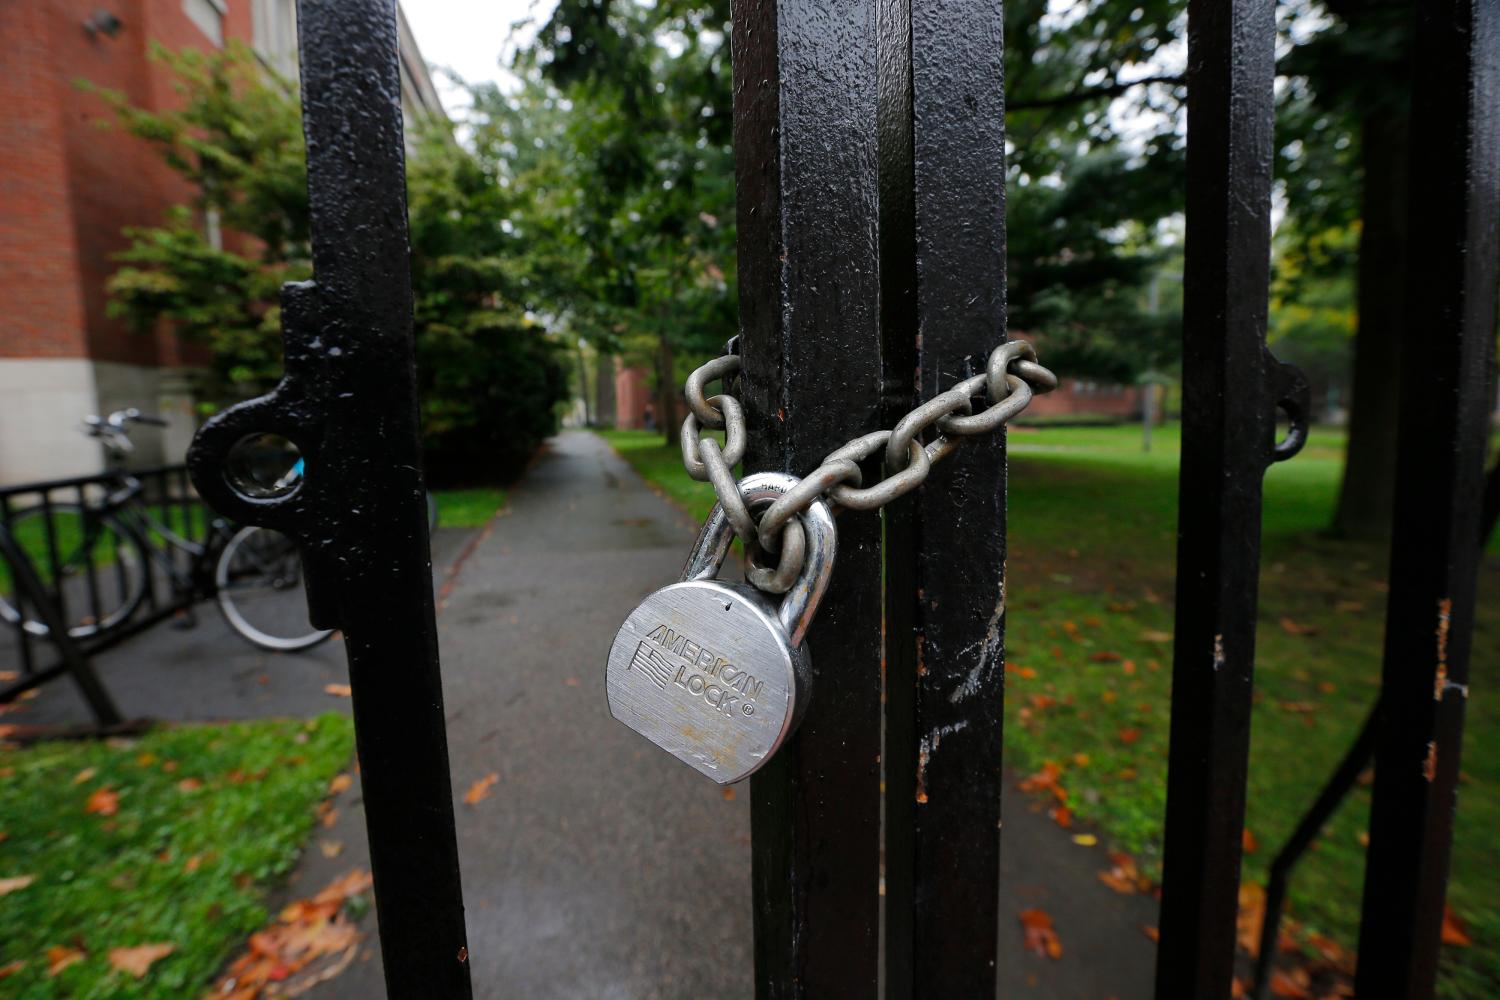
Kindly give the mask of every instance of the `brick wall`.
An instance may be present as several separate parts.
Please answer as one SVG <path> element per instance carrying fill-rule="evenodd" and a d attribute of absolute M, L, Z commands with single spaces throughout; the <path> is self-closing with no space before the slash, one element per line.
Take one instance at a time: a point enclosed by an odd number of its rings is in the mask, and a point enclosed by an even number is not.
<path fill-rule="evenodd" d="M 0 77 L 5 180 L 0 180 L 0 217 L 5 219 L 0 251 L 0 292 L 12 306 L 14 319 L 0 343 L 0 357 L 77 357 L 153 366 L 183 362 L 172 337 L 138 335 L 107 315 L 106 282 L 117 266 L 112 256 L 125 247 L 123 227 L 160 223 L 168 207 L 190 200 L 192 191 L 147 144 L 110 125 L 114 118 L 103 99 L 75 85 L 80 80 L 123 93 L 137 105 L 160 109 L 179 103 L 168 69 L 149 58 L 153 41 L 175 50 L 190 46 L 207 50 L 215 44 L 184 14 L 182 0 L 30 0 L 0 6 L 0 49 L 14 69 Z M 250 38 L 249 0 L 232 3 L 224 20 L 225 38 Z M 122 24 L 114 36 L 86 30 L 83 22 L 101 9 L 114 14 Z"/>

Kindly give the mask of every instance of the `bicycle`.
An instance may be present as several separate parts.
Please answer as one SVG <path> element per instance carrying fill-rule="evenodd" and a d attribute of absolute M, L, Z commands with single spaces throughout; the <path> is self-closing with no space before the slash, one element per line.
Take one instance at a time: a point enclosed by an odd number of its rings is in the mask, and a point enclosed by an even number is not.
<path fill-rule="evenodd" d="M 85 418 L 84 432 L 104 443 L 112 467 L 98 502 L 41 504 L 15 513 L 8 524 L 19 539 L 29 534 L 50 539 L 57 556 L 38 568 L 56 589 L 71 588 L 80 599 L 69 603 L 88 610 L 84 615 L 68 614 L 70 637 L 83 640 L 124 627 L 145 602 L 153 565 L 162 571 L 176 601 L 188 606 L 212 598 L 232 629 L 257 647 L 282 653 L 309 649 L 327 640 L 334 632 L 312 628 L 308 620 L 301 556 L 292 540 L 275 531 L 253 526 L 238 527 L 218 517 L 210 521 L 203 543 L 185 537 L 152 512 L 143 495 L 144 485 L 120 466 L 132 449 L 130 425 L 166 426 L 166 421 L 133 408 Z M 48 626 L 19 612 L 13 595 L 0 593 L 0 618 L 37 636 L 47 636 Z M 277 486 L 291 486 L 305 471 L 300 457 L 288 468 L 288 455 L 262 455 L 262 463 L 282 462 Z M 186 554 L 187 570 L 179 568 L 173 552 Z M 184 531 L 193 514 L 193 508 L 185 508 Z M 100 579 L 99 567 L 112 569 Z"/>

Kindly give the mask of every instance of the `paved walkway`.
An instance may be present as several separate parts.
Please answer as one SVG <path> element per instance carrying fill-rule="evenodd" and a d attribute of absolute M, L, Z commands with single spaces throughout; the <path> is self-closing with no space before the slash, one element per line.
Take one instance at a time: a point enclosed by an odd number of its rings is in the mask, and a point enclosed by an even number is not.
<path fill-rule="evenodd" d="M 603 692 L 603 661 L 615 629 L 640 599 L 678 574 L 696 526 L 654 494 L 600 439 L 584 433 L 560 434 L 512 495 L 511 505 L 465 558 L 438 620 L 474 988 L 480 998 L 735 998 L 753 994 L 747 788 L 731 797 L 609 719 Z M 1140 928 L 1156 922 L 1154 901 L 1112 894 L 1094 875 L 1107 864 L 1102 849 L 1080 847 L 1014 793 L 1007 798 L 1002 865 L 1006 911 L 1001 928 L 1002 996 L 1057 1000 L 1131 1000 L 1148 996 L 1155 950 Z M 146 654 L 127 667 L 106 664 L 105 677 L 126 710 L 170 718 L 307 713 L 348 706 L 322 693 L 324 683 L 343 680 L 342 646 L 327 644 L 311 657 L 279 657 L 237 650 L 238 662 L 223 663 L 234 637 L 212 638 L 220 624 L 207 613 L 198 632 L 156 631 L 136 647 Z M 310 894 L 347 869 L 368 862 L 357 787 L 339 797 L 339 821 L 317 837 L 344 847 L 335 859 L 310 848 L 285 891 L 286 899 Z M 372 933 L 372 947 L 343 973 L 308 996 L 365 1000 L 385 995 Z M 1024 952 L 1017 913 L 1033 906 L 1050 911 L 1065 949 L 1056 962 Z M 63 680 L 33 704 L 33 721 L 77 721 L 62 703 L 73 695 Z M 441 576 L 468 538 L 440 533 L 433 560 Z M 489 797 L 472 806 L 461 801 L 466 788 L 492 771 L 500 776 Z M 210 686 L 206 700 L 190 689 Z"/>

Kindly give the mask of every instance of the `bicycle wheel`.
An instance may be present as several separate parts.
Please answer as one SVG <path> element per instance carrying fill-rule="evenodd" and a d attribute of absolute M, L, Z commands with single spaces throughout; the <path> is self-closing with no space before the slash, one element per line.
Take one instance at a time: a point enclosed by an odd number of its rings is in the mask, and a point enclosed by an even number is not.
<path fill-rule="evenodd" d="M 50 545 L 47 521 L 49 509 L 37 505 L 14 514 L 9 527 L 20 546 L 27 552 L 44 587 L 61 594 L 69 635 L 76 639 L 88 638 L 126 622 L 145 598 L 147 557 L 138 537 L 113 515 L 94 512 L 75 504 L 58 504 L 50 506 L 51 528 Z M 27 606 L 24 623 L 11 574 L 0 565 L 0 619 L 42 638 L 50 634 L 47 626 L 35 617 L 36 609 Z M 51 556 L 55 547 L 56 564 Z"/>
<path fill-rule="evenodd" d="M 221 611 L 232 628 L 256 646 L 273 651 L 296 651 L 311 648 L 331 636 L 333 631 L 316 629 L 309 623 L 305 583 L 300 554 L 291 539 L 275 531 L 256 527 L 246 527 L 234 534 L 219 557 L 215 571 L 217 599 Z"/>

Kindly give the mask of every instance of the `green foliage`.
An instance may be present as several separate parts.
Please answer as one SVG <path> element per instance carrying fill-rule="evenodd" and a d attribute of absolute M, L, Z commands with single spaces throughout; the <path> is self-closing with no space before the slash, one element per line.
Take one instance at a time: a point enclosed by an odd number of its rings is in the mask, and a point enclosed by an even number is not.
<path fill-rule="evenodd" d="M 719 350 L 737 328 L 730 60 L 727 4 L 563 1 L 515 68 L 527 79 L 526 92 L 511 101 L 511 110 L 542 107 L 548 112 L 531 123 L 547 126 L 545 164 L 554 189 L 534 204 L 529 228 L 547 247 L 540 252 L 557 267 L 537 287 L 545 308 L 565 317 L 571 329 L 607 354 L 622 353 L 632 362 L 652 361 L 673 392 L 684 368 Z"/>
<path fill-rule="evenodd" d="M 315 825 L 314 807 L 353 752 L 353 724 L 344 716 L 326 715 L 308 722 L 281 720 L 157 729 L 136 741 L 44 743 L 23 750 L 0 750 L 0 877 L 35 876 L 31 884 L 0 899 L 0 966 L 23 961 L 24 967 L 3 981 L 6 996 L 161 998 L 202 995 L 231 950 L 265 923 L 269 889 L 297 862 L 301 844 Z M 175 948 L 140 981 L 110 968 L 109 949 L 167 943 Z M 86 951 L 85 959 L 50 978 L 46 953 L 53 946 Z M 118 812 L 111 816 L 85 813 L 85 804 L 98 788 L 118 792 Z"/>
<path fill-rule="evenodd" d="M 1180 314 L 1175 293 L 1152 296 L 1148 286 L 1170 272 L 1176 246 L 1161 237 L 1163 221 L 1180 211 L 1184 158 L 1181 80 L 1151 67 L 1184 31 L 1186 6 L 1179 0 L 1125 3 L 1095 0 L 1071 11 L 1051 12 L 1045 0 L 1006 4 L 1006 51 L 1008 155 L 1008 287 L 1010 327 L 1037 335 L 1048 364 L 1062 373 L 1130 381 L 1150 370 L 1173 367 L 1180 352 Z M 1156 82 L 1131 84 L 1146 77 Z"/>
<path fill-rule="evenodd" d="M 153 146 L 194 191 L 190 204 L 173 208 L 161 226 L 128 229 L 129 247 L 117 257 L 123 266 L 110 280 L 111 310 L 144 331 L 168 321 L 181 337 L 210 348 L 211 369 L 198 388 L 200 397 L 215 405 L 267 390 L 281 377 L 280 287 L 311 276 L 305 156 L 297 96 L 241 45 L 220 52 L 155 52 L 171 68 L 184 99 L 179 110 L 155 113 L 134 107 L 121 95 L 105 93 L 121 125 Z M 488 146 L 472 152 L 457 144 L 446 122 L 418 122 L 407 172 L 416 344 L 426 454 L 431 475 L 440 481 L 481 482 L 512 476 L 555 425 L 555 405 L 565 394 L 564 368 L 543 325 L 529 313 L 528 266 L 520 236 L 508 220 L 522 196 L 502 184 L 504 152 Z M 222 250 L 212 245 L 206 231 L 211 217 L 224 233 Z"/>

